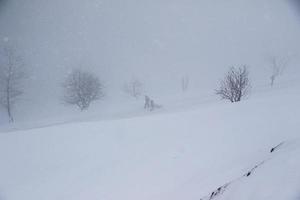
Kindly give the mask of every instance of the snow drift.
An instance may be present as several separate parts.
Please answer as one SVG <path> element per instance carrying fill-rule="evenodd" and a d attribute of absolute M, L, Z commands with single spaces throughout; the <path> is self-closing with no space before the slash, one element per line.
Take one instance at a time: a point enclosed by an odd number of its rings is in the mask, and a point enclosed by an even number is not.
<path fill-rule="evenodd" d="M 298 105 L 300 98 L 298 86 L 287 89 L 274 91 L 264 95 L 257 95 L 251 99 L 237 104 L 223 103 L 212 103 L 195 106 L 191 109 L 187 109 L 146 116 L 102 121 L 76 123 L 5 133 L 0 134 L 0 156 L 1 160 L 0 171 L 0 186 L 1 198 L 5 200 L 30 199 L 121 199 L 199 199 L 208 195 L 223 185 L 244 175 L 260 162 L 265 161 L 263 165 L 256 169 L 251 176 L 239 180 L 228 186 L 219 199 L 264 199 L 268 198 L 277 199 L 297 199 L 300 178 L 298 172 L 300 161 L 297 156 L 300 152 L 298 126 L 300 122 L 299 109 Z M 270 149 L 284 140 L 283 145 L 271 154 Z"/>

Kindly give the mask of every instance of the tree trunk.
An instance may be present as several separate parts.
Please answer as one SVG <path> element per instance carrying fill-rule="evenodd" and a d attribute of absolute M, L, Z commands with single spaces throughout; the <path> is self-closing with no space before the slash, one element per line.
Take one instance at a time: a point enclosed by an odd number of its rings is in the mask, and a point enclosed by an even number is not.
<path fill-rule="evenodd" d="M 7 103 L 6 101 L 7 111 L 10 124 L 11 123 L 15 122 L 14 121 L 11 110 L 11 98 L 10 100 L 11 95 L 10 84 L 11 84 L 10 75 L 7 80 L 6 93 L 6 99 Z M 9 76 L 11 73 L 11 68 L 8 69 L 10 69 L 9 72 Z"/>
<path fill-rule="evenodd" d="M 9 120 L 9 122 L 12 123 L 14 122 L 14 119 L 12 115 L 10 105 L 9 106 L 8 104 L 7 109 Z"/>

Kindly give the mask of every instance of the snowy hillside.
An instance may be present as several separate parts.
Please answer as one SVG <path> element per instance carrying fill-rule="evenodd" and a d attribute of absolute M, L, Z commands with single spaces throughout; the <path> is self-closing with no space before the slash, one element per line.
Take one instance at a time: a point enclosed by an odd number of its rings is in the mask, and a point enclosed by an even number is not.
<path fill-rule="evenodd" d="M 0 200 L 300 200 L 300 54 L 300 4 L 297 0 L 95 0 L 0 0 Z M 229 96 L 238 94 L 234 102 L 219 101 L 223 91 Z"/>
<path fill-rule="evenodd" d="M 76 123 L 4 133 L 0 133 L 0 187 L 1 199 L 6 200 L 28 199 L 32 200 L 73 199 L 145 199 L 177 200 L 188 199 L 209 199 L 212 192 L 225 185 L 213 199 L 228 199 L 233 200 L 250 199 L 263 200 L 267 199 L 290 200 L 299 199 L 300 191 L 299 155 L 300 151 L 299 130 L 300 116 L 300 94 L 299 87 L 293 87 L 283 90 L 277 90 L 264 94 L 256 95 L 250 99 L 236 104 L 223 102 L 199 105 L 189 109 L 184 109 L 180 111 L 144 116 L 112 120 Z M 271 153 L 270 150 L 281 142 L 285 142 Z M 251 171 L 250 177 L 243 176 Z"/>

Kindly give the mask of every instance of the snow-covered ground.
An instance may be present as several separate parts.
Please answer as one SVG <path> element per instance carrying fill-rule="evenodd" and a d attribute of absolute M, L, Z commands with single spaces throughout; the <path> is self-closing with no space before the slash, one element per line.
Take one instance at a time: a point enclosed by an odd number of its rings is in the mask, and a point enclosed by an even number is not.
<path fill-rule="evenodd" d="M 13 112 L 16 123 L 8 125 L 6 113 L 0 106 L 0 200 L 197 200 L 300 200 L 300 81 L 299 16 L 293 0 L 236 0 L 222 1 L 200 0 L 155 0 L 151 1 L 131 0 L 52 0 L 0 1 L 0 46 L 14 46 L 24 61 L 28 79 L 23 83 L 24 94 L 15 105 Z M 88 111 L 82 113 L 73 107 L 63 105 L 61 84 L 71 70 L 78 67 L 91 72 L 101 78 L 105 87 L 105 98 L 93 103 Z M 249 66 L 252 91 L 249 97 L 241 102 L 232 104 L 218 99 L 214 92 L 227 69 L 231 66 Z M 133 78 L 138 78 L 143 84 L 143 94 L 151 97 L 162 107 L 152 112 L 143 110 L 143 97 L 137 100 L 125 95 L 123 85 Z M 274 87 L 270 88 L 271 58 L 287 60 L 284 72 L 276 79 Z M 188 78 L 190 84 L 186 93 L 182 92 L 182 77 Z"/>
<path fill-rule="evenodd" d="M 196 103 L 198 99 L 186 98 L 189 103 L 182 100 L 182 106 L 175 103 L 170 103 L 170 109 L 166 108 L 151 114 L 140 111 L 128 116 L 103 120 L 92 120 L 84 122 L 78 122 L 7 132 L 3 130 L 0 135 L 0 200 L 54 200 L 71 200 L 95 199 L 115 200 L 119 199 L 168 200 L 178 200 L 209 199 L 213 192 L 217 193 L 212 199 L 242 200 L 247 199 L 264 200 L 268 199 L 277 200 L 296 200 L 300 198 L 300 161 L 299 157 L 300 151 L 299 128 L 300 120 L 300 88 L 295 85 L 288 88 L 261 91 L 253 94 L 250 99 L 234 104 L 225 102 L 213 101 Z M 282 142 L 284 142 L 271 153 L 270 150 Z M 243 176 L 251 171 L 250 176 Z M 185 108 L 186 103 L 191 106 Z"/>

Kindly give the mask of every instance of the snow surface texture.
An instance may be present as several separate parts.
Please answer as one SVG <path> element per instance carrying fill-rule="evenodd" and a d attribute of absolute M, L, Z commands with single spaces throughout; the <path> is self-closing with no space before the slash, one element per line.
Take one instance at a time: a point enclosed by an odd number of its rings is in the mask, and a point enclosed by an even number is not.
<path fill-rule="evenodd" d="M 1 199 L 8 200 L 31 199 L 29 200 L 52 199 L 146 199 L 176 200 L 187 199 L 209 199 L 212 192 L 228 183 L 213 199 L 227 199 L 233 200 L 250 199 L 263 200 L 268 199 L 277 200 L 294 200 L 299 199 L 300 177 L 299 169 L 300 165 L 299 155 L 300 151 L 299 135 L 300 111 L 299 103 L 300 99 L 299 87 L 290 87 L 289 89 L 277 90 L 264 94 L 257 95 L 248 100 L 235 104 L 223 102 L 198 105 L 190 109 L 186 109 L 152 115 L 112 120 L 76 123 L 14 132 L 0 133 L 0 156 L 1 160 L 0 171 L 0 187 Z M 270 153 L 271 149 L 282 142 L 285 142 Z M 252 173 L 247 176 L 248 171 Z"/>
<path fill-rule="evenodd" d="M 14 113 L 18 122 L 13 125 L 0 125 L 0 200 L 137 200 L 213 200 L 300 200 L 300 151 L 299 128 L 300 121 L 299 54 L 300 25 L 298 15 L 292 11 L 286 0 L 230 0 L 226 1 L 198 0 L 155 0 L 151 1 L 131 0 L 89 0 L 33 0 L 27 1 L 7 0 L 1 5 L 0 22 L 0 44 L 15 44 L 31 70 L 30 78 L 25 85 L 29 87 Z M 107 97 L 102 101 L 95 103 L 88 112 L 82 113 L 61 104 L 59 85 L 70 69 L 79 65 L 100 75 L 107 85 Z M 250 66 L 252 89 L 250 98 L 235 104 L 220 102 L 213 91 L 230 65 L 246 64 Z M 136 76 L 145 83 L 146 93 L 163 107 L 151 113 L 143 110 L 143 99 L 133 100 L 123 94 L 120 89 L 126 80 Z M 268 56 L 279 56 L 291 58 L 286 72 L 271 89 L 269 85 Z M 189 90 L 183 94 L 180 87 L 182 76 L 189 76 L 191 83 Z M 5 115 L 1 111 L 0 124 L 6 123 Z"/>

